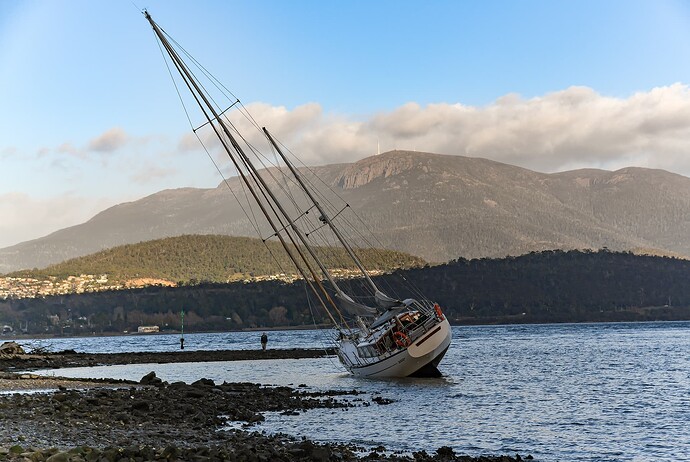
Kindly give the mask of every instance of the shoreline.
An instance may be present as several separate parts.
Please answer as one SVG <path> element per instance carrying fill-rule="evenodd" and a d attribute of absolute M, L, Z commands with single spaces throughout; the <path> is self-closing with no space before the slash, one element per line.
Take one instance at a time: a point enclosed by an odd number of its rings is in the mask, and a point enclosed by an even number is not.
<path fill-rule="evenodd" d="M 335 350 L 331 348 L 319 349 L 310 349 L 295 348 L 291 349 L 241 350 L 183 350 L 171 352 L 100 353 L 81 353 L 70 350 L 55 353 L 23 354 L 0 356 L 0 372 L 31 371 L 42 369 L 58 369 L 70 367 L 88 367 L 108 365 L 144 364 L 153 363 L 177 363 L 223 361 L 263 360 L 317 358 L 335 355 Z"/>
<path fill-rule="evenodd" d="M 258 433 L 253 427 L 264 420 L 266 412 L 295 415 L 317 408 L 330 408 L 335 415 L 356 406 L 384 406 L 386 401 L 358 390 L 334 391 L 315 391 L 302 385 L 295 388 L 266 386 L 250 383 L 216 383 L 207 379 L 201 379 L 191 384 L 162 382 L 152 371 L 137 382 L 53 379 L 50 384 L 58 388 L 39 393 L 13 392 L 0 393 L 3 425 L 0 425 L 0 460 L 106 461 L 135 460 L 294 461 L 372 461 L 418 462 L 433 461 L 495 462 L 515 462 L 530 460 L 532 456 L 463 456 L 455 454 L 452 448 L 444 446 L 430 454 L 423 450 L 406 454 L 381 447 L 367 448 L 352 443 L 318 442 L 283 434 Z M 43 385 L 44 379 L 27 373 L 25 378 L 8 379 L 3 372 L 0 380 L 36 380 Z"/>
<path fill-rule="evenodd" d="M 669 323 L 685 323 L 690 322 L 690 316 L 686 319 L 633 320 L 624 319 L 620 320 L 582 320 L 544 321 L 525 319 L 519 315 L 500 317 L 489 317 L 480 319 L 472 318 L 453 319 L 450 327 L 467 327 L 526 326 L 559 326 L 568 325 L 631 324 Z M 7 334 L 0 334 L 0 343 L 11 341 L 57 339 L 73 339 L 130 336 L 149 336 L 182 335 L 180 330 L 166 330 L 153 333 L 126 332 L 96 332 L 80 334 L 66 334 L 62 335 L 52 334 L 17 334 L 13 333 Z M 217 330 L 185 331 L 185 335 L 196 334 L 220 334 L 225 333 L 290 331 L 332 329 L 327 325 L 306 325 L 302 326 L 261 327 L 232 330 Z"/>
<path fill-rule="evenodd" d="M 529 460 L 532 456 L 461 456 L 445 445 L 431 454 L 423 450 L 407 454 L 388 450 L 382 447 L 368 448 L 349 443 L 318 442 L 283 434 L 256 433 L 253 426 L 264 420 L 266 412 L 295 415 L 317 408 L 330 408 L 335 415 L 355 406 L 385 406 L 386 400 L 357 390 L 335 391 L 318 391 L 302 385 L 296 387 L 268 386 L 251 383 L 216 383 L 207 379 L 201 379 L 191 384 L 162 382 L 152 371 L 137 382 L 107 379 L 77 379 L 38 376 L 29 372 L 11 372 L 16 368 L 26 371 L 39 364 L 42 369 L 47 361 L 54 368 L 93 365 L 94 361 L 111 364 L 145 363 L 156 357 L 156 362 L 210 361 L 208 353 L 215 353 L 228 360 L 293 358 L 327 354 L 322 350 L 238 350 L 164 353 L 92 354 L 66 352 L 41 355 L 17 355 L 0 357 L 0 421 L 0 460 L 55 460 L 116 462 L 122 459 L 138 460 L 299 461 L 368 461 L 423 462 L 427 461 L 514 462 Z"/>

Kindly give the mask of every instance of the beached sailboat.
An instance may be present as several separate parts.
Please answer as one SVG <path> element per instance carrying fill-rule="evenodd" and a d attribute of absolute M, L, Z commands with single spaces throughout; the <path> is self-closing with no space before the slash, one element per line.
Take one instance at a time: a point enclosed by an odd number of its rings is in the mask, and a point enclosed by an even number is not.
<path fill-rule="evenodd" d="M 241 102 L 183 49 L 144 10 L 144 15 L 152 27 L 172 76 L 183 83 L 175 86 L 186 88 L 199 111 L 202 124 L 195 128 L 186 105 L 185 110 L 196 136 L 210 155 L 200 132 L 205 129 L 212 137 L 212 144 L 226 153 L 242 187 L 242 194 L 233 193 L 240 203 L 243 193 L 245 214 L 265 241 L 274 238 L 278 240 L 308 287 L 311 297 L 325 312 L 336 330 L 334 341 L 339 359 L 347 370 L 355 375 L 375 378 L 417 376 L 440 376 L 438 365 L 451 343 L 451 328 L 439 305 L 427 300 L 410 284 L 400 289 L 382 277 L 374 280 L 360 258 L 362 245 L 352 245 L 352 235 L 359 236 L 361 242 L 368 242 L 361 232 L 364 223 L 351 221 L 346 217 L 352 211 L 348 203 L 338 204 L 336 198 L 316 186 L 320 179 L 309 177 L 309 168 L 296 166 L 298 161 L 266 128 L 260 128 Z M 241 124 L 231 117 L 231 111 L 236 111 L 250 129 L 255 129 L 261 136 L 249 135 L 239 130 Z M 358 277 L 335 277 L 342 268 L 350 268 L 358 273 Z M 343 256 L 350 261 L 344 264 L 333 261 Z M 332 245 L 340 246 L 343 250 L 335 255 Z M 403 296 L 397 296 L 404 290 L 409 292 Z M 223 97 L 228 104 L 219 104 Z M 256 215 L 264 217 L 260 223 Z"/>

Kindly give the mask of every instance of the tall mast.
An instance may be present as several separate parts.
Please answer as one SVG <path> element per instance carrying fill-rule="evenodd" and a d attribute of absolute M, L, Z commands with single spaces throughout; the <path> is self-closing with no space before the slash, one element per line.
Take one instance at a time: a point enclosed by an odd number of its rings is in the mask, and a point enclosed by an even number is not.
<path fill-rule="evenodd" d="M 333 224 L 329 216 L 309 189 L 305 184 L 298 171 L 287 158 L 267 129 L 263 126 L 263 130 L 268 139 L 281 157 L 311 201 L 321 214 L 320 219 L 324 221 L 330 228 L 350 256 L 364 276 L 367 282 L 375 294 L 383 294 L 373 281 L 358 257 L 357 257 L 349 243 L 338 229 Z"/>
<path fill-rule="evenodd" d="M 280 232 L 283 229 L 287 230 L 286 226 L 277 226 L 236 159 L 226 141 L 221 135 L 213 121 L 217 122 L 239 156 L 243 164 L 255 182 L 260 183 L 259 188 L 279 222 L 283 225 L 282 221 L 273 206 L 274 203 L 279 209 L 301 241 L 306 242 L 306 239 L 282 207 L 246 155 L 232 134 L 187 68 L 184 62 L 179 56 L 148 12 L 144 11 L 145 16 L 170 57 L 215 134 L 233 163 L 241 178 L 248 188 L 284 249 L 298 270 L 309 284 L 334 324 L 338 325 L 321 297 L 319 291 L 338 314 L 342 322 L 345 323 L 344 319 L 337 306 L 323 286 L 306 257 L 302 252 L 290 233 L 286 233 L 303 263 L 307 268 L 319 290 L 317 291 Z M 307 246 L 309 252 L 339 294 L 343 294 L 335 282 L 316 257 L 311 248 Z M 267 199 L 266 193 L 273 199 L 273 204 Z"/>

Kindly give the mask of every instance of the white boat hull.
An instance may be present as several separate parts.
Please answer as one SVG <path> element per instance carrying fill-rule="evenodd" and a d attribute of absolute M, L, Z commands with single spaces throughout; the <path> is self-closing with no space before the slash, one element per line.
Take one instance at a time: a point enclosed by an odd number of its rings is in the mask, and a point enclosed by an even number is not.
<path fill-rule="evenodd" d="M 426 333 L 418 338 L 408 347 L 382 356 L 370 358 L 362 358 L 357 355 L 357 350 L 354 344 L 348 341 L 343 341 L 338 352 L 339 358 L 349 372 L 356 376 L 372 378 L 387 378 L 412 376 L 425 368 L 435 369 L 450 345 L 451 339 L 451 331 L 449 322 L 445 319 L 434 326 Z"/>

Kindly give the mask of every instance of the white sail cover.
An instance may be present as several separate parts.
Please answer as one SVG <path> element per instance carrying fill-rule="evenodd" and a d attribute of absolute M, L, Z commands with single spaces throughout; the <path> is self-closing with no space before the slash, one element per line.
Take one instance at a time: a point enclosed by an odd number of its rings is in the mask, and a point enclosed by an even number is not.
<path fill-rule="evenodd" d="M 362 316 L 373 315 L 377 313 L 376 309 L 356 302 L 347 295 L 343 293 L 340 293 L 335 295 L 335 296 L 339 303 L 338 303 L 341 308 L 350 314 L 355 315 Z"/>

